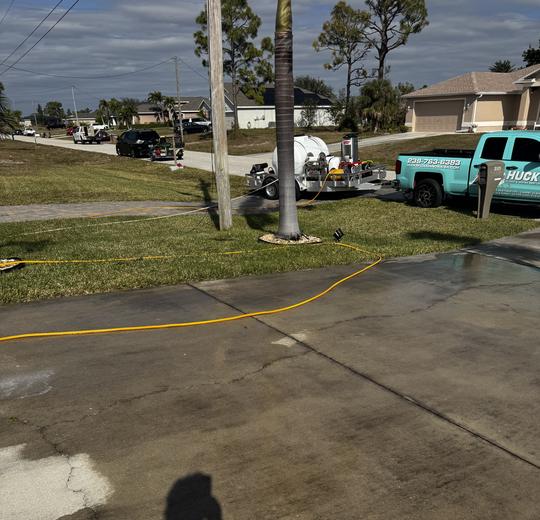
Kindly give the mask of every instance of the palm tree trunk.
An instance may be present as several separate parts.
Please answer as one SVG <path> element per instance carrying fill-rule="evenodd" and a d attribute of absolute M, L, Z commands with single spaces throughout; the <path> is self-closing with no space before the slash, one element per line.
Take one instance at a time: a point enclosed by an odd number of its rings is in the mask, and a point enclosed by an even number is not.
<path fill-rule="evenodd" d="M 301 236 L 298 220 L 296 202 L 296 191 L 294 171 L 294 104 L 292 22 L 291 0 L 278 0 L 275 40 L 275 73 L 276 131 L 278 155 L 279 197 L 279 224 L 277 236 L 289 240 L 298 240 Z"/>

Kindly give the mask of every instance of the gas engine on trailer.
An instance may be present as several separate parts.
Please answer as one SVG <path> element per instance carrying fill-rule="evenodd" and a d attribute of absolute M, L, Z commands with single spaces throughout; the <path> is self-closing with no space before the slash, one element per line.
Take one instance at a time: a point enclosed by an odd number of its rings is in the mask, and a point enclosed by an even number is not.
<path fill-rule="evenodd" d="M 330 154 L 328 147 L 322 139 L 312 136 L 298 136 L 294 138 L 294 169 L 297 198 L 304 192 L 344 192 L 353 191 L 376 190 L 380 188 L 382 182 L 386 177 L 385 167 L 381 165 L 375 165 L 370 161 L 364 161 L 360 160 L 358 148 L 358 138 L 356 134 L 348 134 L 343 137 L 341 144 L 341 155 Z M 253 165 L 250 173 L 246 175 L 248 184 L 251 189 L 262 189 L 263 195 L 270 199 L 277 199 L 279 195 L 278 180 L 279 167 L 276 147 L 273 154 L 271 167 L 266 163 Z"/>

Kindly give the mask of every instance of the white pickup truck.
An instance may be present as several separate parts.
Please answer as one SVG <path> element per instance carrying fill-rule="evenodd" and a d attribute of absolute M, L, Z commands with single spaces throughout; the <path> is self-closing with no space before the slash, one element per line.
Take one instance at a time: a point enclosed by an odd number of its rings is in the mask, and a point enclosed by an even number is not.
<path fill-rule="evenodd" d="M 103 138 L 103 134 L 102 130 L 94 127 L 80 126 L 81 127 L 76 127 L 73 133 L 73 142 L 76 144 L 92 143 L 101 144 Z"/>

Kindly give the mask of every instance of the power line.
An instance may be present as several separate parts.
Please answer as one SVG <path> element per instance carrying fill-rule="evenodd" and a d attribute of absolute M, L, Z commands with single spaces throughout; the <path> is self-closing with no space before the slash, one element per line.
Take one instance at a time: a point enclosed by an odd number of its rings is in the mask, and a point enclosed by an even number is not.
<path fill-rule="evenodd" d="M 174 58 L 168 58 L 168 59 L 144 68 L 129 72 L 112 75 L 94 76 L 72 76 L 48 73 L 44 72 L 35 71 L 23 68 L 11 66 L 8 67 L 5 72 L 9 69 L 36 75 L 58 78 L 69 79 L 81 79 L 85 80 L 96 79 L 109 79 L 131 75 L 150 70 L 166 63 L 170 62 Z"/>
<path fill-rule="evenodd" d="M 0 25 L 2 24 L 10 11 L 15 1 L 16 0 L 11 0 L 10 4 L 9 4 L 7 9 L 2 18 L 0 21 Z"/>
<path fill-rule="evenodd" d="M 1 66 L 8 61 L 10 57 L 12 57 L 31 37 L 41 26 L 52 14 L 56 9 L 64 0 L 60 0 L 48 13 L 31 32 L 4 60 L 0 64 Z M 8 8 L 8 12 L 9 10 L 11 8 Z M 7 16 L 7 11 L 6 14 Z"/>
<path fill-rule="evenodd" d="M 188 68 L 193 72 L 203 79 L 208 80 L 208 75 L 205 76 L 195 69 L 188 63 L 184 61 L 181 57 L 178 57 L 179 60 Z"/>
<path fill-rule="evenodd" d="M 67 15 L 81 0 L 75 0 L 74 2 L 56 22 L 50 27 L 48 31 L 43 34 L 40 39 L 36 42 L 24 53 L 13 63 L 7 67 L 4 71 L 0 72 L 0 76 L 19 62 L 35 48 Z"/>

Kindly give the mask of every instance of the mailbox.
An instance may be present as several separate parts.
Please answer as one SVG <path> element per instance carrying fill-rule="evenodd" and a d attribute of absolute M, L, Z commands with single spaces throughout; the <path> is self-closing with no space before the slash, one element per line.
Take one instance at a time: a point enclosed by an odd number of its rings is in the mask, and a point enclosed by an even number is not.
<path fill-rule="evenodd" d="M 358 135 L 355 133 L 351 133 L 346 135 L 342 138 L 341 147 L 341 155 L 343 159 L 348 158 L 350 162 L 358 162 L 359 158 L 358 143 Z"/>
<path fill-rule="evenodd" d="M 477 181 L 478 187 L 478 204 L 477 219 L 487 219 L 489 215 L 492 199 L 497 188 L 504 178 L 505 163 L 501 161 L 490 161 L 480 165 Z"/>

